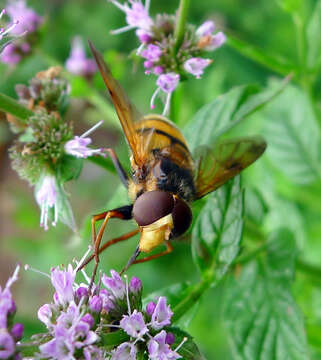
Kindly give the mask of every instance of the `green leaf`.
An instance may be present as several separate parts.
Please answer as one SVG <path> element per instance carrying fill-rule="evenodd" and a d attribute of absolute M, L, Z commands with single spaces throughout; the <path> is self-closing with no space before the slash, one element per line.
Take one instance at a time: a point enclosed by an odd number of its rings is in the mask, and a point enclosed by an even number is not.
<path fill-rule="evenodd" d="M 60 181 L 60 182 L 64 183 L 64 182 L 76 179 L 79 177 L 82 169 L 83 163 L 83 159 L 75 157 L 71 155 L 70 155 L 65 154 L 59 162 L 57 169 L 57 174 Z"/>
<path fill-rule="evenodd" d="M 265 216 L 268 211 L 268 208 L 262 195 L 256 188 L 247 188 L 245 192 L 245 214 L 248 219 L 254 223 L 258 225 L 262 225 Z"/>
<path fill-rule="evenodd" d="M 243 119 L 257 110 L 262 106 L 268 102 L 282 90 L 287 82 L 283 83 L 274 84 L 263 90 L 254 85 L 250 85 L 237 87 L 222 95 L 217 98 L 212 102 L 206 105 L 199 110 L 194 117 L 188 124 L 184 132 L 192 151 L 199 145 L 212 145 L 218 137 L 239 123 Z"/>
<path fill-rule="evenodd" d="M 240 186 L 240 177 L 238 176 L 230 181 L 226 184 L 210 195 L 206 204 L 197 219 L 192 232 L 192 247 L 194 260 L 203 273 L 207 269 L 214 270 L 214 282 L 218 281 L 222 278 L 237 255 L 239 251 L 243 227 L 243 193 Z"/>
<path fill-rule="evenodd" d="M 291 283 L 294 277 L 296 248 L 293 235 L 286 229 L 278 229 L 268 240 L 267 255 L 255 263 L 251 264 L 244 269 L 239 278 L 232 279 L 226 291 L 227 295 L 225 313 L 235 359 L 254 360 L 261 359 L 270 360 L 301 360 L 308 359 L 308 352 L 303 317 L 291 294 Z"/>
<path fill-rule="evenodd" d="M 175 336 L 175 341 L 171 348 L 174 349 L 178 346 L 180 345 L 184 338 L 188 338 L 187 339 L 182 346 L 178 351 L 179 354 L 183 357 L 182 360 L 204 360 L 203 356 L 200 352 L 197 346 L 193 340 L 192 336 L 176 327 L 170 327 L 165 329 L 167 330 L 165 331 L 173 333 Z"/>
<path fill-rule="evenodd" d="M 289 86 L 285 91 L 266 108 L 264 112 L 265 118 L 265 124 L 264 135 L 268 143 L 267 153 L 274 165 L 278 168 L 295 183 L 303 184 L 310 183 L 321 177 L 320 148 L 320 134 L 313 108 L 306 94 L 301 90 L 294 86 Z"/>
<path fill-rule="evenodd" d="M 310 20 L 307 26 L 306 34 L 307 40 L 308 49 L 307 54 L 307 63 L 310 68 L 318 68 L 321 64 L 321 43 L 320 39 L 321 27 L 321 0 L 319 0 L 316 4 Z"/>
<path fill-rule="evenodd" d="M 305 0 L 276 0 L 276 1 L 281 8 L 285 11 L 291 13 L 297 13 L 301 11 L 299 10 L 302 10 L 303 1 Z"/>
<path fill-rule="evenodd" d="M 228 33 L 227 44 L 242 55 L 248 58 L 253 61 L 258 63 L 277 73 L 281 74 L 282 76 L 286 76 L 291 73 L 295 69 L 295 65 L 288 62 L 288 60 L 278 55 L 277 56 L 265 51 L 264 49 L 260 49 L 245 41 L 232 36 L 232 35 Z"/>
<path fill-rule="evenodd" d="M 87 158 L 87 160 L 92 162 L 103 168 L 108 171 L 116 174 L 116 170 L 110 158 L 106 158 L 102 156 L 91 156 Z"/>
<path fill-rule="evenodd" d="M 77 233 L 77 226 L 74 217 L 72 209 L 66 193 L 62 185 L 58 183 L 57 190 L 57 201 L 58 221 L 62 222 L 68 226 L 75 232 Z"/>
<path fill-rule="evenodd" d="M 100 334 L 100 337 L 104 347 L 108 349 L 111 349 L 118 346 L 119 345 L 124 342 L 129 341 L 129 337 L 127 333 L 125 333 L 122 329 L 117 331 L 111 332 L 104 332 Z"/>

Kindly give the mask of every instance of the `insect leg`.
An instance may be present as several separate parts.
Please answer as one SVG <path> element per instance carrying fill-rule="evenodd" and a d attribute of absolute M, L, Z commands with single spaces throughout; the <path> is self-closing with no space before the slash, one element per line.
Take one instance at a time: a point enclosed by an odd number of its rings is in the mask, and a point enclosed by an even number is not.
<path fill-rule="evenodd" d="M 114 150 L 110 148 L 106 148 L 105 147 L 104 152 L 108 153 L 111 159 L 119 177 L 120 177 L 121 182 L 123 183 L 126 188 L 128 188 L 128 176 L 126 172 L 120 162 Z"/>
<path fill-rule="evenodd" d="M 166 250 L 154 255 L 148 256 L 144 258 L 136 260 L 131 264 L 135 264 L 149 261 L 160 257 L 170 253 L 173 251 L 173 247 L 171 243 L 168 241 L 166 241 L 166 245 L 167 249 Z"/>
<path fill-rule="evenodd" d="M 132 218 L 132 211 L 133 205 L 127 205 L 122 207 L 112 210 L 107 211 L 92 217 L 92 238 L 94 249 L 94 255 L 96 263 L 94 268 L 90 286 L 91 287 L 95 277 L 98 266 L 99 260 L 99 249 L 102 237 L 105 230 L 107 224 L 110 218 L 117 218 L 125 220 L 128 220 Z M 104 221 L 96 237 L 95 222 L 104 219 Z"/>
<path fill-rule="evenodd" d="M 99 254 L 105 250 L 105 249 L 114 244 L 128 239 L 136 235 L 139 231 L 139 229 L 136 229 L 132 231 L 117 238 L 112 239 L 110 240 L 102 246 L 100 247 L 98 252 Z M 95 258 L 95 254 L 93 254 L 87 258 L 81 265 L 78 269 L 78 271 L 82 269 L 91 261 Z"/>

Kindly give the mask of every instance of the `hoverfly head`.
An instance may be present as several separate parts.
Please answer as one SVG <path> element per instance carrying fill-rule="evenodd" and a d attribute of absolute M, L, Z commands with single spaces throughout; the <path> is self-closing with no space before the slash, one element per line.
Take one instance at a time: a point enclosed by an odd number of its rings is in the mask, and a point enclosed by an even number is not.
<path fill-rule="evenodd" d="M 139 246 L 140 251 L 149 252 L 157 246 L 173 237 L 176 237 L 182 234 L 187 230 L 191 223 L 192 217 L 192 213 L 190 208 L 186 202 L 169 192 L 156 190 L 143 193 L 140 197 L 138 197 L 133 206 L 133 216 L 137 223 L 141 228 L 141 236 Z"/>

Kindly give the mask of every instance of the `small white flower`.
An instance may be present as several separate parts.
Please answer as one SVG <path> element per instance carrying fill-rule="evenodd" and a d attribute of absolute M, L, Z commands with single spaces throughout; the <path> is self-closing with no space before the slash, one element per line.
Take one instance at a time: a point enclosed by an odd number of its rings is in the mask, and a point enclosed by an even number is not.
<path fill-rule="evenodd" d="M 51 225 L 55 226 L 58 220 L 57 197 L 57 185 L 56 178 L 52 175 L 45 175 L 42 180 L 40 187 L 36 192 L 36 199 L 41 209 L 40 226 L 47 230 L 48 230 L 48 219 L 49 209 L 53 207 L 54 209 L 54 220 Z"/>

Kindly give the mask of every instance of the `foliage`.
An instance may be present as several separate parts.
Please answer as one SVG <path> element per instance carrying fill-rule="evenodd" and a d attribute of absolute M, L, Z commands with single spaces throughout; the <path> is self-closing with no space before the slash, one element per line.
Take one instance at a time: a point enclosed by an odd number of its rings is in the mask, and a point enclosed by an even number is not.
<path fill-rule="evenodd" d="M 258 0 L 255 7 L 242 1 L 206 0 L 200 3 L 190 2 L 189 12 L 183 12 L 190 23 L 200 24 L 208 17 L 226 26 L 227 42 L 215 55 L 215 67 L 207 69 L 201 80 L 191 78 L 180 84 L 172 95 L 172 120 L 181 125 L 192 152 L 200 145 L 214 144 L 218 138 L 258 134 L 263 136 L 268 144 L 266 154 L 244 174 L 233 179 L 213 193 L 193 204 L 194 219 L 190 233 L 192 244 L 178 242 L 174 253 L 154 262 L 132 267 L 128 272 L 141 276 L 147 295 L 143 302 L 144 306 L 158 296 L 166 296 L 174 313 L 172 331 L 176 336 L 177 345 L 187 336 L 186 359 L 218 359 L 319 359 L 321 354 L 320 275 L 321 157 L 320 153 L 321 99 L 320 95 L 321 43 L 319 34 L 321 27 L 321 1 L 277 0 L 270 2 Z M 126 57 L 138 41 L 130 34 L 113 37 L 107 31 L 119 27 L 124 21 L 120 12 L 104 1 L 95 3 L 72 0 L 63 4 L 46 1 L 42 4 L 29 0 L 43 14 L 46 6 L 51 7 L 50 15 L 42 29 L 34 51 L 13 69 L 0 64 L 3 77 L 0 81 L 0 109 L 16 117 L 16 127 L 25 126 L 26 119 L 36 128 L 40 123 L 28 104 L 16 103 L 14 88 L 17 83 L 27 83 L 38 71 L 64 63 L 68 54 L 69 40 L 79 33 L 104 49 L 104 59 L 112 59 L 110 65 L 134 102 L 146 110 L 155 85 L 153 80 L 145 75 L 137 56 Z M 37 212 L 23 184 L 12 182 L 13 176 L 7 170 L 4 185 L 11 200 L 4 200 L 4 207 L 9 213 L 7 223 L 14 222 L 16 230 L 10 228 L 1 247 L 3 264 L 8 255 L 46 271 L 49 264 L 64 263 L 83 251 L 90 236 L 90 222 L 85 220 L 80 230 L 83 240 L 79 242 L 78 234 L 66 245 L 64 241 L 69 235 L 61 225 L 44 235 L 38 228 Z M 129 203 L 123 188 L 118 188 L 110 160 L 89 156 L 83 160 L 66 153 L 58 146 L 59 162 L 53 167 L 58 181 L 59 200 L 57 204 L 63 220 L 75 227 L 74 218 L 62 184 L 69 181 L 77 222 L 110 206 L 114 208 Z M 97 73 L 90 79 L 64 72 L 64 76 L 71 83 L 70 104 L 67 112 L 67 101 L 58 102 L 65 124 L 72 120 L 77 131 L 104 118 L 106 126 L 95 140 L 105 147 L 116 144 L 110 135 L 118 134 L 119 125 L 111 107 L 105 99 L 103 84 Z M 128 260 L 136 246 L 131 242 L 112 248 L 101 256 L 101 264 L 118 268 Z M 41 293 L 46 285 L 30 281 L 20 288 L 17 302 L 23 313 L 33 318 L 35 311 L 25 299 L 27 293 Z M 151 1 L 151 13 L 174 13 L 179 3 Z M 110 222 L 107 227 L 109 237 L 125 233 L 130 226 Z M 112 347 L 123 341 L 119 332 L 106 334 L 106 341 Z M 30 163 L 35 175 L 31 182 L 36 184 L 41 174 L 39 164 L 31 156 Z M 123 141 L 116 145 L 122 162 L 128 162 L 127 149 Z M 16 164 L 21 169 L 22 151 L 20 147 L 15 153 Z M 22 142 L 30 142 L 30 129 L 18 139 Z M 26 331 L 29 335 L 37 325 L 33 320 Z M 14 135 L 7 131 L 3 141 L 10 142 Z M 132 58 L 136 74 L 131 77 Z M 71 139 L 73 134 L 69 131 L 64 141 Z"/>

